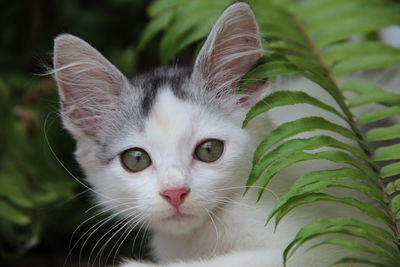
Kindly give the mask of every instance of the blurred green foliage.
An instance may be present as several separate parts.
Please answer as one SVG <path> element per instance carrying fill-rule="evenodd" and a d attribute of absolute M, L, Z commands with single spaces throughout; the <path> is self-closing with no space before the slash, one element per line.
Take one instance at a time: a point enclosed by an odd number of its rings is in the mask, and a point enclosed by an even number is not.
<path fill-rule="evenodd" d="M 145 70 L 158 63 L 157 54 L 153 52 L 156 42 L 150 42 L 137 53 L 137 44 L 142 30 L 147 22 L 146 10 L 149 0 L 88 0 L 84 1 L 72 0 L 37 0 L 27 1 L 16 1 L 1 1 L 0 6 L 0 196 L 0 266 L 61 266 L 67 258 L 73 261 L 74 255 L 80 253 L 82 242 L 69 254 L 69 240 L 74 230 L 77 230 L 75 237 L 85 232 L 105 216 L 97 216 L 77 229 L 79 224 L 92 217 L 99 210 L 93 209 L 86 213 L 88 208 L 94 205 L 85 187 L 79 184 L 73 177 L 80 180 L 83 176 L 73 157 L 74 141 L 62 128 L 58 113 L 58 98 L 55 84 L 50 76 L 38 75 L 45 73 L 51 65 L 51 55 L 54 36 L 66 32 L 76 35 L 88 41 L 108 58 L 128 77 L 139 71 Z M 91 244 L 109 229 L 105 228 L 98 230 L 85 245 L 91 249 Z M 77 240 L 71 240 L 73 246 Z"/>
<path fill-rule="evenodd" d="M 46 143 L 45 132 L 54 143 L 57 138 L 66 139 L 64 135 L 58 134 L 55 127 L 45 128 L 47 114 L 51 114 L 50 105 L 43 104 L 41 97 L 51 92 L 42 93 L 47 89 L 53 89 L 53 86 L 46 85 L 23 75 L 14 75 L 8 74 L 1 79 L 0 88 L 1 92 L 0 101 L 1 126 L 0 171 L 0 220 L 1 252 L 3 257 L 8 258 L 16 257 L 25 252 L 40 241 L 44 229 L 42 227 L 46 218 L 45 207 L 66 199 L 73 196 L 76 192 L 76 186 L 74 182 L 60 166 L 50 151 L 50 146 Z M 62 145 L 56 148 L 61 150 L 66 146 Z M 58 154 L 62 155 L 61 151 L 57 150 Z M 54 125 L 60 127 L 59 123 Z"/>

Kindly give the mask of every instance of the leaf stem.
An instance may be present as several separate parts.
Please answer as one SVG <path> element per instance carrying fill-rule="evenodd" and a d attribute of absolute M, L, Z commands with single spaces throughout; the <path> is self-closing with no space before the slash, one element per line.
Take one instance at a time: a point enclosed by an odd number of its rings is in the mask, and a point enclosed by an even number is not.
<path fill-rule="evenodd" d="M 391 199 L 387 192 L 380 173 L 380 168 L 373 159 L 373 154 L 367 143 L 366 139 L 357 125 L 354 119 L 354 116 L 345 102 L 345 97 L 340 89 L 339 90 L 338 84 L 331 70 L 326 63 L 319 48 L 317 46 L 314 40 L 305 27 L 304 24 L 299 17 L 291 12 L 293 20 L 299 28 L 305 38 L 317 61 L 321 66 L 330 81 L 334 86 L 335 93 L 328 91 L 335 100 L 347 118 L 347 122 L 357 138 L 358 143 L 369 160 L 368 159 L 368 164 L 373 171 L 376 177 L 376 181 L 379 188 L 382 192 L 386 203 L 387 203 L 386 210 L 391 220 L 391 229 L 394 234 L 396 241 L 396 245 L 400 253 L 400 232 L 397 226 L 396 217 L 392 209 Z M 335 95 L 339 96 L 341 97 L 335 97 Z"/>

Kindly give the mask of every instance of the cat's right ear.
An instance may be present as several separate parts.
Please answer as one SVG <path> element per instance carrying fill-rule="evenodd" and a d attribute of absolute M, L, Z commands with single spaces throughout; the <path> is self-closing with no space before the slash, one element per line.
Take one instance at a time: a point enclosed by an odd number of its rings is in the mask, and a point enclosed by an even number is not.
<path fill-rule="evenodd" d="M 117 70 L 114 66 L 95 49 L 83 40 L 72 35 L 64 34 L 56 38 L 54 44 L 54 76 L 58 86 L 60 96 L 63 121 L 66 127 L 76 138 L 85 137 L 94 137 L 102 128 L 102 123 L 107 115 L 117 109 L 121 90 L 129 83 L 123 74 Z"/>
<path fill-rule="evenodd" d="M 249 5 L 243 2 L 239 2 L 231 5 L 223 12 L 217 20 L 200 51 L 195 63 L 193 76 L 204 83 L 207 90 L 214 91 L 220 97 L 236 95 L 238 85 L 241 79 L 260 58 L 263 53 L 258 25 L 254 14 Z M 240 99 L 238 100 L 238 104 L 248 107 L 256 103 L 259 97 L 265 94 L 267 87 L 264 81 L 259 81 L 254 83 L 243 91 Z"/>

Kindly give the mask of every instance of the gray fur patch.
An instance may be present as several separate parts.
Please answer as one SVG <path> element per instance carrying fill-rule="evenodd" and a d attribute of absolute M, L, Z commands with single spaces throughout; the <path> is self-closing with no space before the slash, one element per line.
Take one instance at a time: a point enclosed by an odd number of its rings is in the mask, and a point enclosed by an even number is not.
<path fill-rule="evenodd" d="M 176 97 L 182 99 L 186 99 L 188 96 L 187 87 L 191 73 L 192 73 L 192 69 L 188 67 L 161 67 L 149 72 L 133 78 L 131 81 L 133 86 L 141 89 L 143 97 L 140 107 L 141 109 L 141 113 L 144 117 L 148 116 L 151 110 L 160 89 L 164 88 L 169 87 Z"/>
<path fill-rule="evenodd" d="M 97 142 L 99 149 L 97 156 L 100 161 L 105 165 L 115 156 L 114 144 L 119 142 L 127 136 L 143 131 L 146 120 L 150 114 L 160 90 L 171 90 L 176 97 L 183 100 L 191 97 L 190 88 L 190 77 L 192 72 L 192 68 L 186 67 L 162 67 L 134 77 L 130 81 L 130 88 L 123 90 L 120 96 L 121 100 L 117 110 L 111 114 L 107 119 L 106 127 L 97 137 Z"/>

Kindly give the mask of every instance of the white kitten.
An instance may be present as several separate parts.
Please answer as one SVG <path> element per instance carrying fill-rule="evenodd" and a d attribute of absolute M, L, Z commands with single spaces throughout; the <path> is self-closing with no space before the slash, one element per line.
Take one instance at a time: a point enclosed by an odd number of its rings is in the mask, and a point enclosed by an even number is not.
<path fill-rule="evenodd" d="M 350 212 L 358 217 L 358 212 L 335 204 L 310 205 L 288 215 L 274 232 L 273 223 L 264 226 L 266 217 L 276 203 L 276 196 L 287 190 L 293 179 L 310 170 L 310 166 L 301 163 L 286 171 L 276 178 L 262 200 L 256 205 L 257 189 L 251 189 L 243 199 L 243 189 L 251 167 L 252 155 L 261 138 L 273 128 L 272 120 L 266 115 L 261 116 L 243 130 L 242 122 L 250 106 L 271 90 L 263 82 L 259 82 L 246 89 L 243 94 L 236 94 L 238 81 L 260 57 L 262 52 L 258 28 L 254 15 L 246 3 L 237 3 L 226 9 L 214 26 L 197 59 L 194 68 L 160 68 L 150 73 L 128 80 L 96 50 L 79 38 L 69 35 L 61 35 L 55 39 L 54 67 L 62 104 L 63 123 L 77 141 L 76 156 L 93 188 L 100 203 L 127 218 L 130 224 L 145 224 L 153 233 L 151 244 L 153 255 L 159 265 L 175 266 L 282 266 L 282 251 L 303 224 L 319 217 L 332 217 Z M 329 263 L 338 251 L 329 247 L 304 254 L 300 251 L 289 262 L 289 266 L 323 266 Z M 310 110 L 286 108 L 269 113 L 277 123 L 300 116 L 310 115 Z M 307 88 L 318 93 L 318 97 L 330 98 L 310 82 L 298 84 L 298 79 L 287 87 L 295 85 L 297 89 Z M 157 264 L 128 261 L 121 266 L 152 266 Z M 317 167 L 323 169 L 328 164 L 322 161 Z"/>

